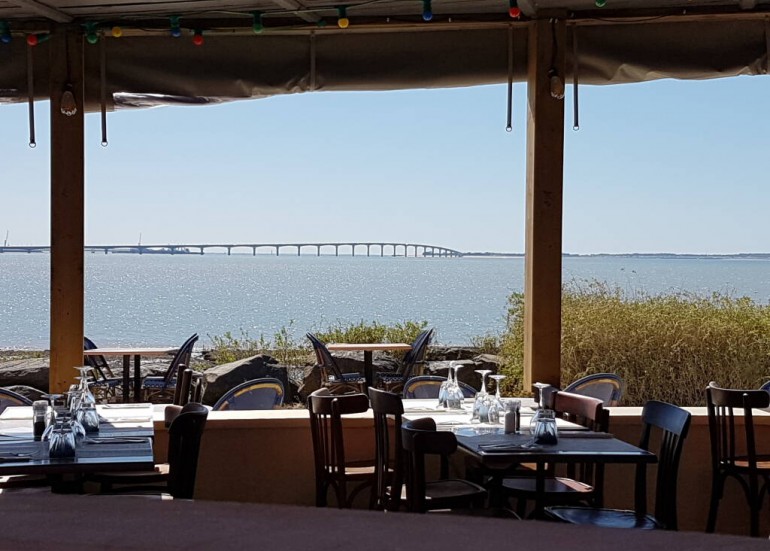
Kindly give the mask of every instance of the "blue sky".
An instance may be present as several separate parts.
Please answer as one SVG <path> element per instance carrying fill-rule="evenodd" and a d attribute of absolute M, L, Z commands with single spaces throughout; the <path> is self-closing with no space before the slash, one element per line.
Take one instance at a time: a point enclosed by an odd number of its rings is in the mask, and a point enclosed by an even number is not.
<path fill-rule="evenodd" d="M 505 132 L 506 86 L 393 92 L 301 94 L 214 106 L 122 111 L 109 114 L 109 148 L 100 147 L 98 114 L 87 116 L 87 202 L 86 241 L 90 244 L 136 244 L 141 232 L 143 243 L 217 242 L 400 241 L 428 243 L 463 250 L 523 251 L 524 242 L 526 85 L 515 85 L 514 133 Z M 567 95 L 564 222 L 564 251 L 573 253 L 618 252 L 683 252 L 706 253 L 768 252 L 770 227 L 767 148 L 770 141 L 769 78 L 741 77 L 699 82 L 663 81 L 642 84 L 580 88 L 581 130 L 573 132 L 570 89 Z M 49 241 L 49 155 L 48 104 L 38 103 L 38 148 L 28 148 L 26 105 L 0 107 L 2 158 L 0 240 L 10 231 L 10 244 L 43 244 Z"/>

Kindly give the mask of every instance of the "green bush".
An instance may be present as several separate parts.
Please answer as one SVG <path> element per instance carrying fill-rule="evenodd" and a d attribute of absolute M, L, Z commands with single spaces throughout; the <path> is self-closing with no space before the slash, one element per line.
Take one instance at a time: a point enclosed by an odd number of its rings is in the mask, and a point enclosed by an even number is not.
<path fill-rule="evenodd" d="M 657 399 L 681 405 L 704 405 L 704 389 L 711 380 L 725 387 L 740 388 L 757 388 L 770 376 L 770 306 L 757 304 L 749 298 L 716 293 L 706 296 L 684 293 L 649 295 L 637 292 L 630 296 L 619 288 L 598 282 L 578 283 L 574 282 L 564 287 L 562 308 L 562 380 L 565 384 L 588 374 L 602 372 L 618 373 L 626 382 L 623 405 L 641 405 L 649 399 Z M 509 392 L 521 392 L 521 377 L 523 365 L 523 295 L 515 294 L 510 298 L 507 329 L 502 337 L 501 354 L 504 359 Z"/>
<path fill-rule="evenodd" d="M 409 343 L 413 342 L 417 335 L 427 327 L 427 321 L 418 322 L 407 321 L 390 325 L 380 323 L 375 321 L 366 324 L 363 320 L 357 323 L 345 323 L 339 322 L 325 329 L 319 329 L 313 333 L 325 343 L 338 342 L 361 344 L 365 343 L 388 342 L 402 342 Z"/>

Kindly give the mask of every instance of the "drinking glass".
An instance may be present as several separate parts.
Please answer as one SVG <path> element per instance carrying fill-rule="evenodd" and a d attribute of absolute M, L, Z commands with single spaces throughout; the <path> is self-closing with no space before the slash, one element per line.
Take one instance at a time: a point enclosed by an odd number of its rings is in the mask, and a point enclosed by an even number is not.
<path fill-rule="evenodd" d="M 505 405 L 501 398 L 500 389 L 500 382 L 507 376 L 498 374 L 488 376 L 496 382 L 496 394 L 491 398 L 489 410 L 490 423 L 501 423 L 504 421 Z"/>
<path fill-rule="evenodd" d="M 473 408 L 471 422 L 489 423 L 489 411 L 488 409 L 490 404 L 488 400 L 489 397 L 486 388 L 486 375 L 492 372 L 490 370 L 475 370 L 475 372 L 479 374 L 482 382 L 480 391 L 476 395 Z"/>
<path fill-rule="evenodd" d="M 99 433 L 99 417 L 94 404 L 83 404 L 81 408 L 78 410 L 77 419 L 78 424 L 83 428 L 85 433 Z"/>
<path fill-rule="evenodd" d="M 447 405 L 448 409 L 462 410 L 462 406 L 464 399 L 464 394 L 459 384 L 458 371 L 461 366 L 454 362 L 450 362 L 450 371 L 453 371 L 453 383 L 448 387 L 447 394 Z"/>
<path fill-rule="evenodd" d="M 75 436 L 68 415 L 64 414 L 57 418 L 50 435 L 49 446 L 49 456 L 52 458 L 71 458 L 75 456 L 76 450 Z"/>
<path fill-rule="evenodd" d="M 48 412 L 49 405 L 47 400 L 39 400 L 32 403 L 33 411 L 33 430 L 34 440 L 41 440 L 49 421 Z"/>
<path fill-rule="evenodd" d="M 452 383 L 452 367 L 455 362 L 450 362 L 446 380 L 442 381 L 439 389 L 438 404 L 438 408 L 447 407 L 448 391 Z"/>
<path fill-rule="evenodd" d="M 542 410 L 542 412 L 536 423 L 533 434 L 534 443 L 540 445 L 553 445 L 558 443 L 558 433 L 554 411 L 550 410 Z"/>
<path fill-rule="evenodd" d="M 96 404 L 95 398 L 90 389 L 89 382 L 91 379 L 89 375 L 93 368 L 89 366 L 75 367 L 74 368 L 80 371 L 80 376 L 75 378 L 79 381 L 79 386 L 82 392 L 82 400 L 86 403 Z"/>
<path fill-rule="evenodd" d="M 45 441 L 49 439 L 55 423 L 55 421 L 58 416 L 67 412 L 66 400 L 64 394 L 44 394 L 42 398 L 48 400 L 50 407 L 48 411 L 47 425 L 41 439 Z"/>

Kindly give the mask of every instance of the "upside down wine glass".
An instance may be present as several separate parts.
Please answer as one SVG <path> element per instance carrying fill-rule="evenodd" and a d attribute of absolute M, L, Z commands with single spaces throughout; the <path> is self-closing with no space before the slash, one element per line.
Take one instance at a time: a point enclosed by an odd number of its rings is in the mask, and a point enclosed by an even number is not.
<path fill-rule="evenodd" d="M 505 413 L 505 405 L 501 399 L 500 386 L 501 381 L 507 377 L 505 375 L 496 374 L 488 376 L 496 382 L 496 391 L 495 396 L 491 399 L 491 403 L 489 409 L 489 413 L 490 423 L 502 423 Z"/>
<path fill-rule="evenodd" d="M 454 362 L 450 362 L 449 371 L 449 376 L 453 378 L 447 389 L 447 409 L 462 410 L 462 407 L 464 396 L 459 384 L 458 371 L 461 366 Z"/>
<path fill-rule="evenodd" d="M 489 403 L 487 402 L 488 396 L 486 385 L 486 377 L 492 370 L 474 370 L 481 376 L 481 389 L 476 395 L 474 403 L 471 422 L 489 423 Z"/>
<path fill-rule="evenodd" d="M 536 426 L 539 420 L 542 416 L 544 412 L 543 399 L 543 389 L 550 386 L 546 383 L 537 382 L 532 385 L 538 389 L 537 406 L 534 414 L 530 420 L 530 432 L 534 434 Z"/>

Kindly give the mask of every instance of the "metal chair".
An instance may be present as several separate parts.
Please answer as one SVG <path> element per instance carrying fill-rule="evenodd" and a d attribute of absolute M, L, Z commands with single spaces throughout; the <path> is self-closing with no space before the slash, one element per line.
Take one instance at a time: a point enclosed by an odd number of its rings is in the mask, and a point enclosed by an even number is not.
<path fill-rule="evenodd" d="M 612 373 L 597 373 L 582 378 L 575 381 L 566 387 L 563 391 L 593 397 L 602 400 L 604 406 L 618 406 L 622 397 L 624 387 L 624 383 L 621 377 Z"/>
<path fill-rule="evenodd" d="M 429 329 L 421 332 L 412 344 L 412 349 L 404 356 L 402 368 L 396 373 L 377 373 L 377 383 L 378 387 L 390 392 L 402 392 L 405 382 L 409 380 L 416 367 L 424 363 L 424 358 L 433 335 L 434 329 Z"/>
<path fill-rule="evenodd" d="M 22 395 L 5 388 L 0 387 L 0 414 L 8 407 L 13 406 L 27 406 L 32 405 L 32 400 Z"/>
<path fill-rule="evenodd" d="M 170 397 L 173 399 L 177 398 L 176 393 L 177 381 L 183 370 L 180 366 L 189 366 L 193 348 L 199 337 L 196 333 L 190 336 L 178 350 L 174 356 L 166 372 L 163 376 L 149 376 L 144 378 L 142 382 L 142 394 L 145 401 L 157 400 Z"/>
<path fill-rule="evenodd" d="M 545 494 L 543 499 L 546 504 L 559 505 L 585 503 L 595 506 L 601 506 L 603 501 L 603 488 L 604 470 L 603 465 L 586 464 L 568 465 L 566 477 L 549 476 L 545 481 Z M 600 399 L 559 391 L 552 394 L 553 408 L 558 416 L 596 432 L 607 432 L 609 428 L 609 411 L 604 408 Z M 536 479 L 531 476 L 518 476 L 502 480 L 502 494 L 518 500 L 517 514 L 522 518 L 526 511 L 526 501 L 537 499 Z"/>
<path fill-rule="evenodd" d="M 370 388 L 368 390 L 375 426 L 375 451 L 376 497 L 375 508 L 382 510 L 397 511 L 400 506 L 403 483 L 403 451 L 401 439 L 402 418 L 404 411 L 402 400 L 400 395 L 380 389 Z"/>
<path fill-rule="evenodd" d="M 645 404 L 642 414 L 643 430 L 639 447 L 646 450 L 650 448 L 651 435 L 654 429 L 661 432 L 655 499 L 655 516 L 636 511 L 582 507 L 546 507 L 546 514 L 551 518 L 574 524 L 592 525 L 604 527 L 677 530 L 677 485 L 679 465 L 684 442 L 687 436 L 691 418 L 691 414 L 682 408 L 659 401 L 650 401 Z M 646 503 L 646 467 L 640 464 L 637 468 L 635 488 L 639 502 Z"/>
<path fill-rule="evenodd" d="M 337 394 L 341 394 L 349 392 L 358 393 L 364 393 L 366 386 L 366 380 L 364 376 L 359 373 L 342 373 L 334 358 L 329 351 L 324 343 L 311 333 L 307 333 L 307 337 L 310 341 L 316 354 L 317 362 L 317 367 L 320 371 L 322 386 Z"/>
<path fill-rule="evenodd" d="M 759 536 L 759 514 L 765 494 L 770 486 L 770 455 L 757 455 L 752 409 L 770 407 L 770 394 L 764 390 L 740 390 L 720 388 L 712 381 L 706 390 L 711 446 L 712 474 L 712 490 L 706 532 L 714 532 L 719 504 L 723 495 L 725 481 L 729 478 L 734 478 L 740 485 L 746 496 L 750 511 L 750 536 Z M 743 412 L 743 438 L 738 438 L 740 427 L 736 425 L 734 413 L 735 408 Z M 745 453 L 740 453 L 736 440 L 743 442 Z"/>
<path fill-rule="evenodd" d="M 406 399 L 438 399 L 439 392 L 441 384 L 446 381 L 446 378 L 438 376 L 417 376 L 408 380 L 403 389 L 403 397 Z M 469 385 L 461 381 L 457 381 L 465 398 L 470 398 L 475 397 L 477 391 Z"/>
<path fill-rule="evenodd" d="M 112 371 L 105 357 L 101 355 L 97 356 L 89 356 L 84 356 L 84 365 L 91 367 L 94 374 L 94 380 L 91 384 L 91 387 L 97 397 L 106 400 L 114 399 L 122 388 L 123 382 L 122 377 L 116 377 Z M 87 337 L 84 337 L 84 350 L 93 350 L 99 347 Z"/>
<path fill-rule="evenodd" d="M 483 487 L 467 480 L 449 478 L 449 457 L 457 448 L 457 442 L 454 433 L 436 430 L 436 423 L 431 417 L 405 422 L 401 428 L 402 446 L 405 454 L 406 474 L 406 498 L 408 511 L 424 513 L 430 510 L 447 509 L 475 509 L 482 508 L 486 500 L 487 492 Z M 425 459 L 429 455 L 438 456 L 440 463 L 439 480 L 427 481 Z"/>
<path fill-rule="evenodd" d="M 369 408 L 369 400 L 364 394 L 333 395 L 329 389 L 324 388 L 313 392 L 308 399 L 308 405 L 313 445 L 316 488 L 316 506 L 323 507 L 327 505 L 327 494 L 330 487 L 335 491 L 339 508 L 349 508 L 357 495 L 367 487 L 371 489 L 369 506 L 374 508 L 375 494 L 373 487 L 375 483 L 375 468 L 373 460 L 350 462 L 346 460 L 343 426 L 343 417 L 347 415 L 366 412 Z M 347 489 L 349 484 L 358 484 L 349 495 Z"/>
<path fill-rule="evenodd" d="M 267 410 L 274 409 L 282 405 L 284 398 L 284 387 L 280 380 L 273 378 L 261 378 L 244 382 L 225 393 L 213 406 L 213 410 L 217 411 L 228 410 Z"/>

